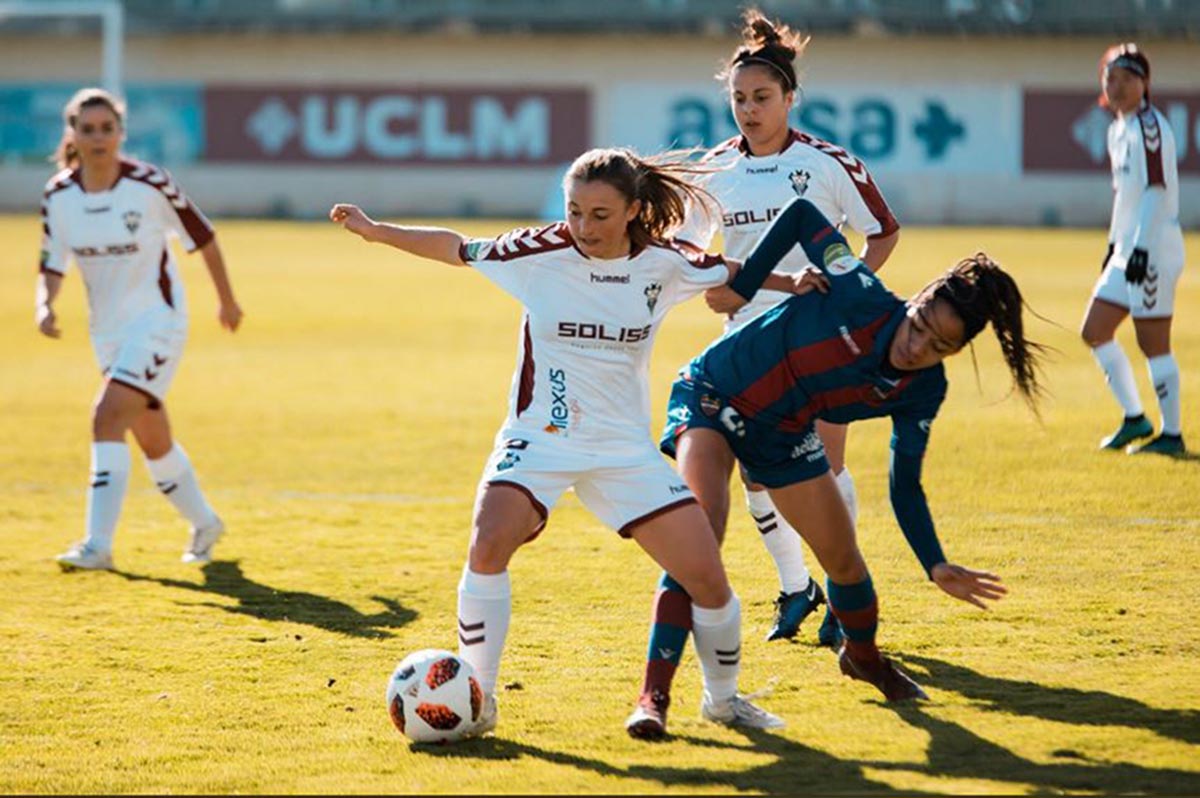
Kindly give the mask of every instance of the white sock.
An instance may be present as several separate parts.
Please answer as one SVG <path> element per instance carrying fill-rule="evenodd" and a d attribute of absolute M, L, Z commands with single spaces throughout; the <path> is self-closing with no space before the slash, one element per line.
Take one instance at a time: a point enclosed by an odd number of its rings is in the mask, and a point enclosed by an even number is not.
<path fill-rule="evenodd" d="M 1138 394 L 1130 361 L 1115 339 L 1092 349 L 1092 353 L 1103 372 L 1110 389 L 1127 417 L 1136 417 L 1143 414 L 1143 408 Z"/>
<path fill-rule="evenodd" d="M 848 509 L 853 525 L 857 527 L 858 509 L 858 505 L 856 488 L 854 480 L 847 467 L 843 467 L 842 471 L 835 475 L 835 480 L 842 497 Z"/>
<path fill-rule="evenodd" d="M 782 592 L 793 593 L 805 590 L 812 579 L 805 561 L 803 548 L 800 536 L 777 511 L 767 491 L 753 491 L 746 488 L 747 505 L 759 531 L 761 540 L 776 564 Z"/>
<path fill-rule="evenodd" d="M 186 453 L 177 442 L 167 454 L 156 460 L 146 459 L 149 471 L 158 488 L 191 525 L 197 529 L 204 529 L 216 523 L 217 516 L 202 494 L 194 470 Z"/>
<path fill-rule="evenodd" d="M 88 493 L 86 524 L 86 543 L 89 548 L 102 551 L 112 551 L 114 533 L 128 485 L 130 466 L 130 455 L 128 445 L 122 442 L 93 442 L 91 450 L 91 481 Z"/>
<path fill-rule="evenodd" d="M 464 566 L 462 577 L 458 587 L 458 620 L 459 656 L 473 666 L 483 693 L 494 696 L 500 662 L 511 615 L 511 587 L 508 571 L 497 574 L 479 574 Z"/>
<path fill-rule="evenodd" d="M 705 694 L 713 704 L 729 700 L 736 694 L 740 664 L 740 601 L 734 594 L 727 604 L 718 609 L 706 609 L 694 604 L 692 610 L 693 632 L 698 657 L 701 663 Z"/>
<path fill-rule="evenodd" d="M 1162 418 L 1162 434 L 1181 435 L 1180 373 L 1177 362 L 1172 353 L 1149 358 L 1148 365 L 1151 381 L 1157 396 Z"/>

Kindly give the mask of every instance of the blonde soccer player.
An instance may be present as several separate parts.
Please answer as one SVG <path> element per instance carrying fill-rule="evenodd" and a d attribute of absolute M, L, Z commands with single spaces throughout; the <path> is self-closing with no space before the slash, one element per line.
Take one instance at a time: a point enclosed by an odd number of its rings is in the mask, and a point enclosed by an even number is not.
<path fill-rule="evenodd" d="M 686 200 L 703 203 L 703 194 L 688 182 L 686 164 L 647 161 L 624 149 L 596 149 L 579 156 L 564 176 L 567 220 L 538 229 L 517 229 L 493 239 L 473 240 L 449 229 L 398 226 L 374 222 L 355 205 L 335 204 L 330 219 L 363 238 L 449 265 L 472 267 L 524 305 L 507 416 L 478 486 L 468 558 L 458 588 L 458 653 L 474 667 L 487 698 L 476 733 L 488 732 L 496 725 L 495 685 L 510 621 L 512 592 L 507 567 L 518 548 L 538 537 L 559 497 L 571 487 L 591 511 L 623 538 L 631 538 L 684 585 L 695 602 L 689 614 L 704 678 L 702 716 L 719 723 L 764 729 L 783 723 L 736 693 L 740 661 L 740 604 L 726 577 L 713 531 L 690 489 L 658 453 L 650 436 L 648 366 L 656 335 L 669 309 L 707 288 L 725 284 L 736 271 L 736 263 L 672 242 L 667 235 L 683 221 Z"/>
<path fill-rule="evenodd" d="M 1107 251 L 1082 324 L 1081 335 L 1091 350 L 1125 416 L 1119 428 L 1100 442 L 1101 449 L 1174 455 L 1186 452 L 1182 434 L 1179 366 L 1171 350 L 1170 339 L 1176 287 L 1184 265 L 1184 244 L 1179 218 L 1178 181 L 1175 138 L 1167 118 L 1150 103 L 1150 64 L 1147 56 L 1132 42 L 1109 47 L 1100 63 L 1101 105 L 1115 113 L 1107 137 L 1114 197 Z M 1131 315 L 1139 347 L 1145 357 L 1161 415 L 1160 435 L 1139 446 L 1132 442 L 1153 435 L 1154 427 L 1144 414 L 1129 359 L 1114 337 L 1119 324 Z"/>
<path fill-rule="evenodd" d="M 203 495 L 186 452 L 173 440 L 164 400 L 178 369 L 188 328 L 185 294 L 168 241 L 177 236 L 188 251 L 200 250 L 220 300 L 219 324 L 235 332 L 242 318 L 212 226 L 164 170 L 126 157 L 121 150 L 125 129 L 125 107 L 114 95 L 97 88 L 78 91 L 63 108 L 64 132 L 55 158 L 61 170 L 47 183 L 42 204 L 43 240 L 37 288 L 36 321 L 40 333 L 55 340 L 62 335 L 54 305 L 70 261 L 74 262 L 85 284 L 90 310 L 89 331 L 103 380 L 93 411 L 91 461 L 84 539 L 56 558 L 62 569 L 113 569 L 113 540 L 129 480 L 131 458 L 126 436 L 132 431 L 158 488 L 192 527 L 183 562 L 208 562 L 225 526 Z"/>

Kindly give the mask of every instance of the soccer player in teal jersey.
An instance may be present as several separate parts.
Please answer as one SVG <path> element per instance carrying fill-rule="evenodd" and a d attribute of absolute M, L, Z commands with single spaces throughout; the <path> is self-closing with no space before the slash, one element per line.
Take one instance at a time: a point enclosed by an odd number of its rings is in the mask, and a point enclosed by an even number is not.
<path fill-rule="evenodd" d="M 847 510 L 831 474 L 814 422 L 819 419 L 842 423 L 888 415 L 893 419 L 890 495 L 897 521 L 929 577 L 946 593 L 982 608 L 1006 592 L 998 576 L 949 563 L 941 548 L 921 484 L 921 465 L 931 426 L 948 389 L 941 360 L 958 352 L 990 322 L 1018 390 L 1034 407 L 1040 392 L 1037 376 L 1038 345 L 1025 339 L 1022 320 L 1023 299 L 1014 280 L 983 253 L 964 259 L 907 301 L 893 295 L 849 249 L 845 240 L 811 202 L 797 198 L 780 215 L 729 287 L 710 293 L 710 306 L 724 312 L 748 300 L 780 257 L 798 243 L 824 275 L 823 291 L 794 296 L 713 344 L 687 366 L 673 386 L 661 449 L 677 459 L 681 473 L 705 509 L 726 506 L 730 463 L 735 457 L 754 481 L 767 487 L 777 508 L 810 545 L 827 574 L 827 599 L 845 634 L 838 661 L 844 674 L 873 684 L 891 701 L 925 697 L 923 691 L 876 649 L 877 597 Z M 654 738 L 664 735 L 670 684 L 686 635 L 686 594 L 666 581 L 655 600 L 678 611 L 656 614 L 642 695 L 626 726 L 632 736 Z"/>

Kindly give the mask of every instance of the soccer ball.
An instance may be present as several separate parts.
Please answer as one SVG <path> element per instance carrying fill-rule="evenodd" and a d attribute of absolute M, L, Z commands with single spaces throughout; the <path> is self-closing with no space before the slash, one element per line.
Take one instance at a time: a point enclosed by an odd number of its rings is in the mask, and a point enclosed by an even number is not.
<path fill-rule="evenodd" d="M 393 724 L 411 740 L 421 743 L 453 742 L 462 738 L 476 725 L 483 707 L 483 694 L 470 664 L 447 650 L 425 649 L 410 654 L 401 661 L 391 676 L 386 693 L 388 711 Z"/>

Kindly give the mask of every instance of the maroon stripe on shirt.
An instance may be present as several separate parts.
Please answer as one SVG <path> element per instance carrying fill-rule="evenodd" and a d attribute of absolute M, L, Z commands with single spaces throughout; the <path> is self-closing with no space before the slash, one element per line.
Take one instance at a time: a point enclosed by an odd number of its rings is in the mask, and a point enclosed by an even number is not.
<path fill-rule="evenodd" d="M 211 224 L 176 184 L 169 173 L 150 164 L 136 161 L 123 161 L 121 176 L 150 185 L 163 194 L 178 217 L 193 244 L 192 252 L 208 244 L 215 236 L 215 232 Z"/>
<path fill-rule="evenodd" d="M 780 423 L 778 429 L 785 432 L 803 432 L 821 410 L 833 409 L 856 403 L 878 404 L 885 399 L 896 395 L 907 387 L 913 378 L 909 376 L 900 380 L 895 388 L 885 397 L 881 397 L 872 385 L 863 385 L 841 388 L 812 395 L 804 408 L 796 414 Z"/>
<path fill-rule="evenodd" d="M 164 247 L 160 260 L 158 285 L 164 300 L 169 307 L 174 308 L 172 284 L 168 269 L 169 260 L 168 255 L 168 250 Z"/>
<path fill-rule="evenodd" d="M 889 235 L 897 231 L 901 227 L 863 162 L 842 148 L 829 142 L 802 132 L 792 131 L 793 137 L 823 152 L 836 160 L 848 174 L 869 210 L 881 226 L 881 230 L 869 237 L 879 237 Z"/>
<path fill-rule="evenodd" d="M 517 417 L 532 404 L 535 379 L 535 365 L 533 355 L 533 347 L 528 316 L 526 316 L 524 326 L 524 338 L 520 378 L 516 411 Z"/>
<path fill-rule="evenodd" d="M 751 418 L 780 399 L 795 386 L 798 378 L 809 376 L 845 366 L 873 348 L 876 334 L 893 315 L 889 312 L 849 334 L 859 352 L 855 353 L 843 337 L 831 338 L 788 351 L 787 357 L 746 389 L 730 400 L 730 404 L 744 416 Z"/>
<path fill-rule="evenodd" d="M 1146 165 L 1147 186 L 1165 186 L 1165 181 L 1162 152 L 1162 134 L 1154 110 L 1148 107 L 1138 115 L 1142 136 Z"/>

